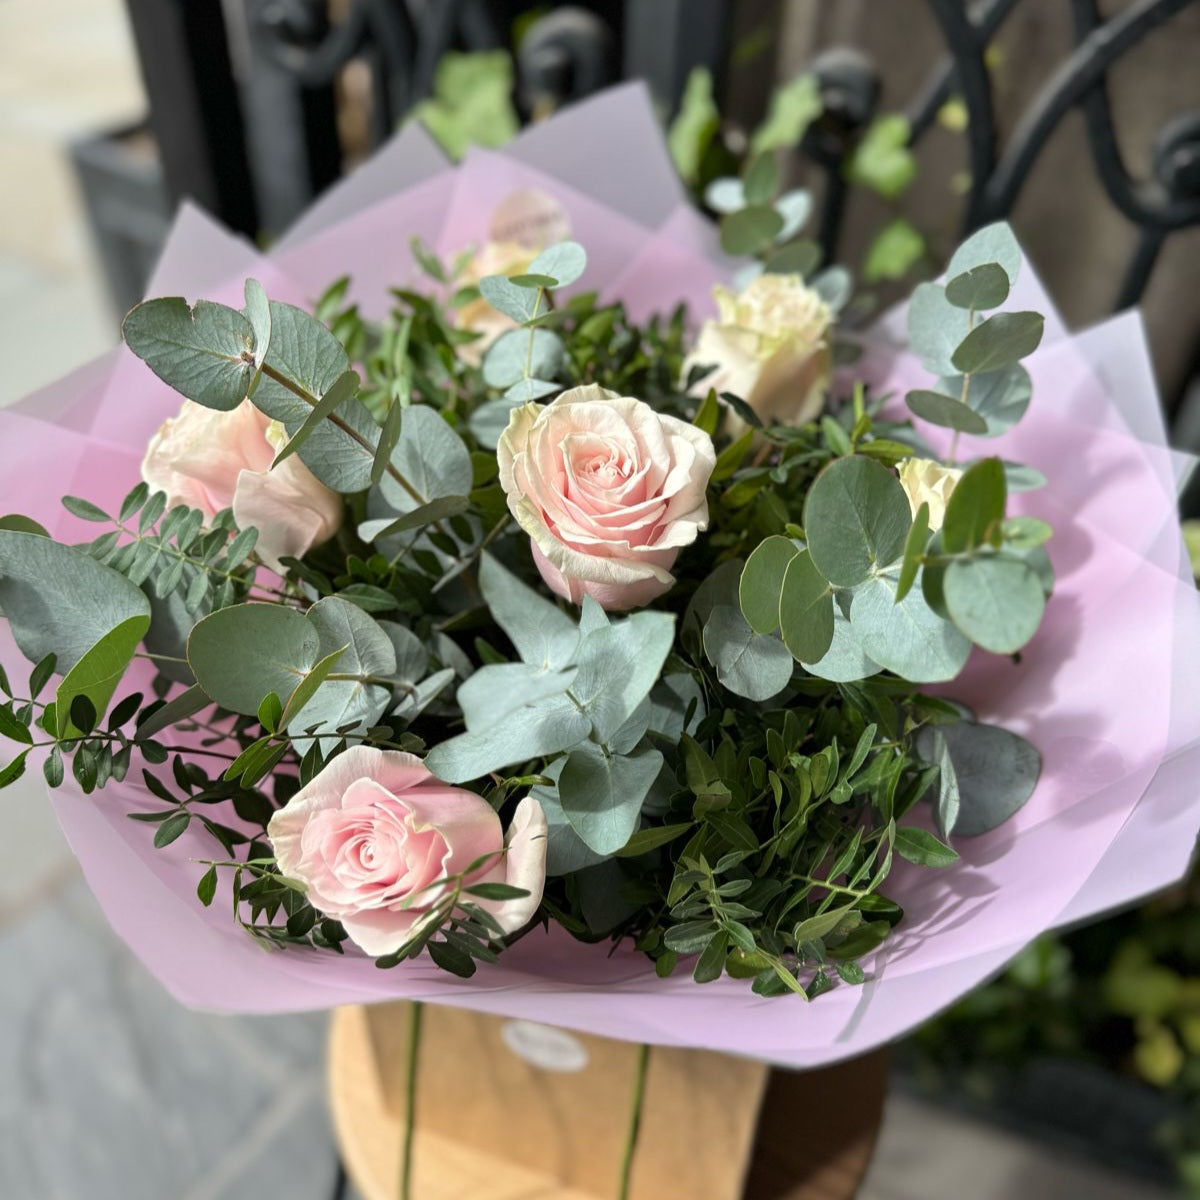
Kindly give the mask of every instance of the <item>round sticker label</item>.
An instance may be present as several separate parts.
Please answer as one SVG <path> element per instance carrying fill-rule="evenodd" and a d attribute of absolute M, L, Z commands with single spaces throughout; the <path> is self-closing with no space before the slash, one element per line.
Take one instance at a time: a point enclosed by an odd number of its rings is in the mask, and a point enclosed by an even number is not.
<path fill-rule="evenodd" d="M 587 1066 L 589 1059 L 588 1051 L 581 1041 L 571 1033 L 555 1027 L 523 1020 L 512 1020 L 502 1025 L 501 1036 L 510 1050 L 529 1064 L 542 1070 L 566 1073 L 577 1072 Z"/>

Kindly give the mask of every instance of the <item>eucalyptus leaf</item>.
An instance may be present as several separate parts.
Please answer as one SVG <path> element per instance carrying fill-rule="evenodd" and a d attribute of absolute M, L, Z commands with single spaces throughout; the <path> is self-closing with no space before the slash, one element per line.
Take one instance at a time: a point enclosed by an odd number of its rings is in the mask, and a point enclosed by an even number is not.
<path fill-rule="evenodd" d="M 29 661 L 36 663 L 55 653 L 58 672 L 68 672 L 104 637 L 130 619 L 150 620 L 150 602 L 141 590 L 122 575 L 92 558 L 84 551 L 58 543 L 39 534 L 6 529 L 0 530 L 0 612 L 9 622 L 16 644 Z"/>
<path fill-rule="evenodd" d="M 575 661 L 579 669 L 571 694 L 591 720 L 595 738 L 604 743 L 629 720 L 655 684 L 674 642 L 675 622 L 672 614 L 655 611 L 640 611 L 608 626 L 592 630 L 580 642 Z"/>
<path fill-rule="evenodd" d="M 452 684 L 456 676 L 455 671 L 451 668 L 445 668 L 422 680 L 412 690 L 405 693 L 393 711 L 393 715 L 408 722 L 412 722 Z"/>
<path fill-rule="evenodd" d="M 951 617 L 962 632 L 982 648 L 1000 654 L 1014 654 L 1033 637 L 1040 625 L 1046 602 L 1041 583 L 1032 568 L 1018 559 L 995 555 L 952 562 L 947 569 L 943 586 L 945 602 Z"/>
<path fill-rule="evenodd" d="M 1009 277 L 1002 266 L 996 263 L 983 263 L 949 279 L 945 286 L 946 300 L 956 307 L 974 310 L 987 310 L 999 307 L 1008 299 L 1010 284 Z"/>
<path fill-rule="evenodd" d="M 552 379 L 562 368 L 564 353 L 562 341 L 554 332 L 542 329 L 527 330 L 517 329 L 502 334 L 486 352 L 483 362 L 483 378 L 488 385 L 500 389 L 507 389 L 527 376 L 540 380 Z"/>
<path fill-rule="evenodd" d="M 1048 481 L 1045 475 L 1040 471 L 1030 466 L 1005 460 L 1003 465 L 1008 492 L 1014 493 L 1024 492 L 1037 490 L 1046 486 Z"/>
<path fill-rule="evenodd" d="M 232 712 L 255 716 L 262 700 L 269 692 L 288 697 L 321 656 L 320 637 L 316 626 L 301 613 L 284 606 L 264 604 L 238 604 L 219 610 L 201 620 L 188 636 L 187 659 L 198 684 L 213 701 Z"/>
<path fill-rule="evenodd" d="M 540 274 L 551 277 L 555 280 L 558 287 L 566 287 L 577 281 L 584 273 L 587 263 L 587 255 L 583 246 L 573 241 L 565 241 L 551 246 L 536 256 L 530 264 L 528 270 L 528 274 Z"/>
<path fill-rule="evenodd" d="M 751 629 L 760 634 L 770 634 L 780 626 L 780 596 L 787 567 L 800 551 L 791 539 L 781 536 L 771 536 L 760 543 L 747 560 L 740 579 L 738 597 L 741 611 Z"/>
<path fill-rule="evenodd" d="M 726 253 L 734 255 L 753 255 L 764 249 L 772 243 L 784 225 L 784 217 L 773 208 L 765 205 L 753 205 L 728 214 L 721 219 L 720 232 L 721 247 Z"/>
<path fill-rule="evenodd" d="M 272 329 L 272 324 L 269 299 L 261 284 L 256 279 L 246 279 L 244 286 L 245 305 L 242 311 L 251 327 L 254 339 L 253 355 L 255 371 L 249 390 L 253 391 L 258 381 L 259 373 L 269 351 Z"/>
<path fill-rule="evenodd" d="M 577 668 L 549 668 L 521 662 L 485 665 L 475 672 L 458 688 L 457 701 L 468 729 L 479 733 L 506 719 L 514 710 L 547 698 L 562 695 L 570 688 L 577 674 Z"/>
<path fill-rule="evenodd" d="M 436 409 L 426 405 L 413 405 L 406 411 L 400 436 L 390 461 L 420 499 L 415 497 L 388 474 L 383 477 L 380 487 L 384 499 L 399 513 L 408 514 L 441 498 L 466 496 L 472 488 L 473 474 L 470 453 L 461 438 Z"/>
<path fill-rule="evenodd" d="M 531 759 L 556 754 L 573 748 L 585 740 L 591 731 L 591 721 L 564 697 L 555 697 L 517 710 L 504 721 L 481 732 L 468 731 L 432 747 L 425 758 L 426 765 L 438 778 L 450 783 L 462 783 Z"/>
<path fill-rule="evenodd" d="M 931 390 L 917 389 L 908 392 L 905 399 L 908 408 L 915 415 L 931 423 L 970 435 L 987 435 L 989 431 L 987 421 L 970 407 L 957 398 Z"/>
<path fill-rule="evenodd" d="M 508 425 L 511 414 L 522 402 L 514 398 L 505 397 L 486 402 L 474 410 L 468 419 L 468 427 L 472 435 L 480 445 L 490 450 L 494 450 Z"/>
<path fill-rule="evenodd" d="M 1002 221 L 983 227 L 973 234 L 960 245 L 951 258 L 947 268 L 947 276 L 955 277 L 986 263 L 996 263 L 1005 271 L 1010 285 L 1016 282 L 1022 260 L 1020 247 L 1008 223 Z"/>
<path fill-rule="evenodd" d="M 549 395 L 562 390 L 562 385 L 556 382 L 537 378 L 526 378 L 518 381 L 505 390 L 504 397 L 506 401 L 525 403 L 540 400 Z"/>
<path fill-rule="evenodd" d="M 954 369 L 962 374 L 970 374 L 1000 370 L 1033 353 L 1041 342 L 1044 329 L 1044 317 L 1036 312 L 995 313 L 970 331 L 955 350 L 951 358 Z"/>
<path fill-rule="evenodd" d="M 408 628 L 394 622 L 380 620 L 379 626 L 391 641 L 395 660 L 395 674 L 397 679 L 410 683 L 414 683 L 423 677 L 429 666 L 429 652 L 420 638 Z M 455 645 L 442 635 L 443 641 Z"/>
<path fill-rule="evenodd" d="M 969 332 L 969 317 L 967 312 L 950 304 L 945 297 L 945 289 L 936 284 L 927 282 L 916 285 L 909 302 L 907 321 L 908 338 L 912 351 L 921 358 L 926 369 L 939 377 L 956 373 L 952 359 L 959 345 Z"/>
<path fill-rule="evenodd" d="M 240 406 L 256 374 L 254 329 L 242 313 L 226 306 L 201 300 L 190 306 L 181 296 L 147 300 L 134 307 L 123 320 L 122 333 L 127 345 L 158 377 L 188 399 L 214 410 L 228 411 Z"/>
<path fill-rule="evenodd" d="M 778 181 L 778 170 L 773 153 L 765 152 L 756 155 L 750 159 L 743 175 L 743 187 L 748 205 L 759 205 L 771 203 Z"/>
<path fill-rule="evenodd" d="M 853 277 L 848 269 L 840 265 L 833 265 L 825 269 L 810 280 L 809 286 L 828 306 L 835 313 L 840 312 L 851 299 L 853 292 Z"/>
<path fill-rule="evenodd" d="M 573 664 L 580 639 L 579 629 L 567 614 L 521 581 L 487 552 L 481 556 L 479 575 L 480 589 L 493 617 L 504 631 L 525 663 L 542 668 L 560 668 Z"/>
<path fill-rule="evenodd" d="M 270 418 L 281 422 L 290 438 L 305 424 L 319 400 L 351 366 L 344 348 L 324 324 L 299 308 L 272 300 L 270 307 L 272 325 L 271 344 L 265 366 L 306 393 L 308 400 L 264 373 L 252 397 L 253 404 Z M 363 404 L 353 396 L 342 401 L 333 414 L 314 428 L 301 447 L 299 457 L 319 480 L 335 491 L 352 493 L 369 487 L 381 430 Z"/>
<path fill-rule="evenodd" d="M 776 274 L 794 274 L 806 279 L 819 267 L 822 257 L 822 250 L 816 242 L 808 239 L 804 239 L 781 247 L 769 254 L 764 263 L 765 272 Z"/>
<path fill-rule="evenodd" d="M 392 699 L 392 688 L 376 680 L 393 678 L 396 667 L 395 653 L 390 639 L 374 619 L 354 604 L 333 595 L 320 600 L 307 611 L 307 618 L 319 635 L 321 657 L 340 652 L 334 669 L 304 706 L 291 717 L 288 727 L 302 755 L 311 743 L 299 735 L 311 729 L 329 733 L 354 725 L 362 730 L 376 724 Z"/>
<path fill-rule="evenodd" d="M 1032 393 L 1032 383 L 1028 371 L 1018 363 L 1003 369 L 974 374 L 970 378 L 968 393 L 970 408 L 982 418 L 986 426 L 983 435 L 994 437 L 1004 433 L 1021 419 L 1028 408 Z M 939 379 L 937 387 L 940 392 L 958 395 L 963 394 L 963 375 L 954 375 Z"/>
<path fill-rule="evenodd" d="M 589 848 L 572 826 L 563 811 L 559 797 L 557 783 L 566 759 L 560 758 L 543 770 L 542 774 L 555 781 L 553 786 L 535 785 L 530 792 L 541 806 L 547 822 L 547 843 L 546 872 L 549 877 L 571 874 L 599 864 L 608 860 L 608 856 L 599 854 Z"/>
<path fill-rule="evenodd" d="M 784 194 L 776 200 L 774 206 L 783 218 L 783 225 L 776 237 L 776 241 L 785 242 L 799 232 L 807 222 L 812 211 L 813 201 L 811 193 L 804 189 L 795 189 Z"/>
<path fill-rule="evenodd" d="M 741 179 L 733 177 L 723 177 L 712 181 L 704 191 L 704 203 L 716 213 L 729 213 L 737 211 L 746 206 L 747 202 Z"/>
<path fill-rule="evenodd" d="M 779 638 L 757 634 L 747 623 L 738 609 L 728 605 L 718 605 L 712 611 L 704 627 L 704 651 L 716 669 L 718 678 L 722 685 L 735 694 L 757 702 L 764 702 L 782 691 L 790 681 L 794 667 L 792 656 Z"/>
<path fill-rule="evenodd" d="M 792 559 L 785 573 L 780 601 L 781 631 L 784 644 L 793 657 L 802 662 L 819 662 L 829 650 L 833 640 L 835 604 L 829 585 L 814 564 L 808 550 Z"/>
<path fill-rule="evenodd" d="M 966 721 L 936 728 L 936 733 L 942 740 L 953 767 L 959 792 L 959 809 L 953 832 L 961 836 L 975 836 L 995 829 L 1023 807 L 1035 790 L 1041 770 L 1041 756 L 1033 745 L 1018 735 L 1000 727 Z M 933 761 L 936 750 L 933 730 L 924 728 L 918 736 L 917 749 L 927 761 Z"/>
<path fill-rule="evenodd" d="M 826 580 L 838 587 L 852 587 L 866 579 L 874 569 L 887 566 L 901 555 L 911 522 L 911 509 L 906 495 L 894 473 L 867 457 L 853 456 L 834 460 L 817 476 L 806 499 L 803 522 L 813 563 Z"/>
<path fill-rule="evenodd" d="M 960 631 L 930 608 L 921 589 L 915 587 L 897 603 L 894 583 L 877 576 L 856 589 L 850 609 L 850 624 L 866 655 L 882 667 L 914 683 L 944 682 L 953 679 L 960 673 L 970 654 L 971 643 Z"/>
<path fill-rule="evenodd" d="M 508 278 L 502 275 L 494 275 L 481 278 L 479 285 L 480 293 L 494 308 L 522 326 L 545 308 L 541 291 L 524 288 L 512 283 Z"/>
<path fill-rule="evenodd" d="M 559 778 L 559 800 L 565 815 L 574 830 L 591 850 L 601 855 L 613 855 L 622 848 L 636 829 L 642 804 L 662 767 L 663 755 L 655 749 L 646 749 L 635 755 L 621 756 L 609 754 L 593 743 L 585 742 L 568 755 Z"/>
<path fill-rule="evenodd" d="M 867 656 L 858 637 L 849 620 L 835 603 L 832 641 L 828 650 L 821 659 L 815 662 L 801 664 L 811 675 L 834 682 L 854 682 L 878 674 L 882 668 Z"/>

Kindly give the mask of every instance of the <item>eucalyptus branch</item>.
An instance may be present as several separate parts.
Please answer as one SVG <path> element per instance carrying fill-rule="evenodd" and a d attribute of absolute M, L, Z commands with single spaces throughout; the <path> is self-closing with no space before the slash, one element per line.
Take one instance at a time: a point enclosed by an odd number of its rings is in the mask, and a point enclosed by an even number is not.
<path fill-rule="evenodd" d="M 298 383 L 279 372 L 265 362 L 262 366 L 262 373 L 315 409 L 320 400 Z M 377 448 L 365 437 L 334 413 L 329 413 L 326 417 L 333 425 L 365 449 L 373 454 Z M 427 498 L 420 493 L 390 461 L 385 469 L 391 478 L 420 506 L 428 503 Z"/>

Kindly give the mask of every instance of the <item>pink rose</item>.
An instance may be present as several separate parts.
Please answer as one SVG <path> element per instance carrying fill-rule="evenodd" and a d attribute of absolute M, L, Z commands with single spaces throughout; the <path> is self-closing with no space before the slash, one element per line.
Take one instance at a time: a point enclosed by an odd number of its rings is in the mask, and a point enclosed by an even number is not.
<path fill-rule="evenodd" d="M 334 759 L 269 820 L 268 832 L 281 873 L 304 884 L 310 903 L 321 912 L 342 922 L 350 938 L 370 956 L 383 956 L 399 949 L 425 914 L 446 891 L 438 882 L 460 874 L 482 856 L 495 856 L 467 879 L 466 883 L 501 882 L 527 890 L 527 897 L 503 901 L 466 898 L 490 912 L 506 932 L 515 932 L 531 919 L 541 900 L 545 876 L 547 822 L 540 805 L 532 796 L 519 802 L 506 838 L 494 809 L 477 794 L 443 784 L 412 754 L 356 745 Z"/>
<path fill-rule="evenodd" d="M 548 406 L 530 403 L 515 409 L 498 447 L 500 478 L 512 515 L 532 539 L 533 557 L 546 584 L 557 594 L 578 604 L 588 594 L 607 610 L 624 610 L 646 604 L 667 590 L 675 581 L 670 571 L 681 547 L 691 544 L 708 523 L 706 488 L 717 457 L 710 436 L 680 419 L 660 414 L 643 402 L 590 385 L 565 391 Z"/>
<path fill-rule="evenodd" d="M 281 557 L 298 557 L 335 534 L 343 521 L 341 497 L 320 483 L 295 454 L 271 471 L 271 462 L 286 440 L 286 431 L 247 401 L 225 413 L 186 400 L 177 416 L 166 421 L 150 442 L 142 464 L 142 478 L 151 488 L 166 493 L 169 505 L 184 504 L 202 511 L 209 521 L 223 508 L 231 508 L 239 528 L 254 527 L 259 531 L 256 553 L 271 569 L 282 572 Z"/>

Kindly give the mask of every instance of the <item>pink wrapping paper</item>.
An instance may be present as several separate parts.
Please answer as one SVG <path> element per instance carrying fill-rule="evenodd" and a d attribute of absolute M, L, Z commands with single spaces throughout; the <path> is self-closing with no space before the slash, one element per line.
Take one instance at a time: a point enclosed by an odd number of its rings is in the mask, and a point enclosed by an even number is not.
<path fill-rule="evenodd" d="M 191 830 L 164 851 L 152 848 L 152 829 L 125 814 L 158 806 L 137 784 L 111 785 L 88 799 L 64 787 L 52 799 L 63 828 L 113 926 L 169 990 L 185 1004 L 224 1011 L 273 1012 L 414 997 L 652 1043 L 705 1047 L 804 1067 L 846 1058 L 901 1035 L 956 999 L 1046 929 L 1127 903 L 1182 876 L 1199 823 L 1200 695 L 1189 685 L 1200 666 L 1200 615 L 1174 513 L 1175 483 L 1188 464 L 1167 450 L 1144 339 L 1136 316 L 1123 316 L 1081 336 L 1069 337 L 1031 270 L 1025 269 L 1013 304 L 1049 312 L 1047 341 L 1029 362 L 1036 389 L 1029 416 L 1009 434 L 977 447 L 1041 467 L 1049 486 L 1019 497 L 1019 508 L 1052 521 L 1058 585 L 1044 625 L 1018 665 L 978 652 L 951 693 L 1036 742 L 1044 757 L 1044 772 L 1032 800 L 1012 821 L 985 837 L 959 840 L 962 863 L 947 871 L 898 870 L 888 889 L 908 914 L 896 938 L 875 958 L 864 987 L 839 987 L 816 1002 L 759 998 L 735 980 L 697 986 L 688 976 L 660 981 L 640 954 L 579 944 L 560 931 L 533 932 L 470 980 L 457 980 L 423 960 L 381 972 L 366 958 L 301 951 L 267 954 L 231 923 L 225 905 L 202 908 L 193 893 L 212 845 Z M 445 254 L 486 237 L 490 207 L 512 189 L 533 187 L 557 197 L 591 260 L 581 285 L 624 300 L 638 318 L 685 300 L 703 316 L 712 283 L 730 275 L 709 226 L 685 206 L 643 90 L 616 89 L 524 134 L 502 153 L 473 154 L 457 171 L 440 166 L 424 134 L 410 128 L 369 164 L 327 193 L 267 259 L 191 208 L 182 211 L 149 291 L 239 302 L 244 276 L 259 277 L 274 297 L 303 304 L 341 273 L 354 275 L 354 295 L 369 313 L 382 311 L 389 287 L 414 281 L 408 238 L 415 232 Z M 26 511 L 66 538 L 95 535 L 58 505 L 64 491 L 111 505 L 134 483 L 145 440 L 179 400 L 131 356 L 120 351 L 0 414 L 0 465 L 4 509 Z M 885 390 L 925 385 L 928 377 L 897 346 L 903 311 L 888 314 L 872 333 L 868 369 Z"/>

